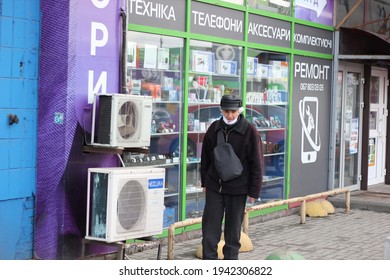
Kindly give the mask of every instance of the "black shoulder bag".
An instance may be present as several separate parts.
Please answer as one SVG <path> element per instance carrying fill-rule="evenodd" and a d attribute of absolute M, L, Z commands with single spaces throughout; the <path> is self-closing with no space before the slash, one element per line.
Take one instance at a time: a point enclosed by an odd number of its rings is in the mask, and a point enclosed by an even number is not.
<path fill-rule="evenodd" d="M 214 156 L 214 160 L 216 169 L 219 176 L 222 181 L 228 181 L 238 177 L 241 175 L 243 168 L 241 162 L 235 153 L 231 145 L 225 141 L 222 130 L 219 130 L 217 134 L 217 146 L 213 149 Z"/>

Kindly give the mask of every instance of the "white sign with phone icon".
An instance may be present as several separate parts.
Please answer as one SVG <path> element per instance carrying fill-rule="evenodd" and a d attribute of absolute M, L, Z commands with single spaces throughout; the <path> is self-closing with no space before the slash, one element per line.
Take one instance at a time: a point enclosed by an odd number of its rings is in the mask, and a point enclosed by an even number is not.
<path fill-rule="evenodd" d="M 318 98 L 316 97 L 305 96 L 302 100 L 299 101 L 299 112 L 302 126 L 301 155 L 301 160 L 303 164 L 316 162 L 317 158 L 317 153 L 321 147 L 321 142 L 318 127 Z"/>

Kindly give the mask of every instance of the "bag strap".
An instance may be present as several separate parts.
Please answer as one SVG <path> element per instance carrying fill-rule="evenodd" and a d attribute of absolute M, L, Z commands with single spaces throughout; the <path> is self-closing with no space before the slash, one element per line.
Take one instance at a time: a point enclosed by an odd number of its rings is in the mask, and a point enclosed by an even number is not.
<path fill-rule="evenodd" d="M 225 137 L 224 137 L 222 129 L 218 131 L 217 136 L 217 144 L 220 144 L 225 143 Z"/>

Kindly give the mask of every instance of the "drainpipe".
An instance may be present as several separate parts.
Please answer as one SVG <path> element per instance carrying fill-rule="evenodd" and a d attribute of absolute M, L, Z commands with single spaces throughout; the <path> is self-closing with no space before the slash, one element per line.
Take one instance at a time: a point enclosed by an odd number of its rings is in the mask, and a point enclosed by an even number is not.
<path fill-rule="evenodd" d="M 125 8 L 121 8 L 120 12 L 120 16 L 122 20 L 122 44 L 120 52 L 120 61 L 119 63 L 120 67 L 119 71 L 120 75 L 120 80 L 119 84 L 120 84 L 119 92 L 125 94 L 127 93 L 126 84 L 126 50 L 127 44 L 126 44 L 127 24 L 127 17 L 126 13 Z"/>

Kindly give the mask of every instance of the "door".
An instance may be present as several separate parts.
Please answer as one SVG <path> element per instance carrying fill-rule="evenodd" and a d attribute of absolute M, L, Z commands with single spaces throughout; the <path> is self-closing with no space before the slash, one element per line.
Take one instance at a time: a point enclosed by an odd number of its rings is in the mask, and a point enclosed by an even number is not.
<path fill-rule="evenodd" d="M 335 173 L 334 188 L 348 187 L 351 190 L 356 190 L 360 188 L 360 176 L 361 166 L 360 162 L 361 154 L 361 149 L 360 145 L 361 141 L 362 91 L 362 76 L 363 71 L 360 67 L 344 66 L 340 66 L 338 76 L 338 84 L 336 100 L 336 138 Z"/>
<path fill-rule="evenodd" d="M 385 166 L 386 142 L 386 127 L 387 125 L 386 120 L 388 112 L 387 111 L 387 97 L 386 90 L 387 70 L 373 69 L 370 80 L 370 103 L 369 126 L 368 158 L 368 186 L 378 184 L 384 183 L 384 179 L 386 172 Z"/>

